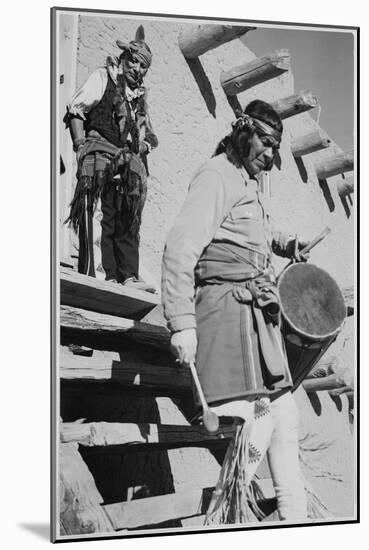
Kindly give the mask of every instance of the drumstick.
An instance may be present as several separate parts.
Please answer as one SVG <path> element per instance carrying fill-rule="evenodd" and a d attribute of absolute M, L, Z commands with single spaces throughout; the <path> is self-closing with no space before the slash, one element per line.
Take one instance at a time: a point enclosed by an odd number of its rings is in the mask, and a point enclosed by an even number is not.
<path fill-rule="evenodd" d="M 219 428 L 219 419 L 215 412 L 210 410 L 205 398 L 196 369 L 194 362 L 190 362 L 189 366 L 201 403 L 203 410 L 203 421 L 206 429 L 210 432 L 216 432 Z"/>
<path fill-rule="evenodd" d="M 294 253 L 294 258 L 297 258 L 298 250 L 298 236 L 296 232 L 295 236 L 295 240 Z"/>
<path fill-rule="evenodd" d="M 331 230 L 328 226 L 324 228 L 324 230 L 311 241 L 301 250 L 299 251 L 299 255 L 307 253 L 314 247 L 322 240 L 331 232 Z"/>

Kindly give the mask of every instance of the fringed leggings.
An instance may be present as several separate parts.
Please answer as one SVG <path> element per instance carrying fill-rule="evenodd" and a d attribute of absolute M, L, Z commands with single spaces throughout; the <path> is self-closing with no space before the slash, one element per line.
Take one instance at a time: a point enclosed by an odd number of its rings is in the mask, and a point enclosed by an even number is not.
<path fill-rule="evenodd" d="M 235 439 L 231 442 L 224 460 L 216 490 L 209 508 L 205 524 L 246 522 L 255 520 L 247 510 L 247 503 L 241 502 L 239 496 L 233 497 L 240 489 L 233 486 L 230 491 L 230 483 L 234 484 L 233 476 L 237 475 L 244 486 L 243 501 L 250 495 L 251 482 L 261 461 L 266 453 L 268 460 L 277 501 L 280 520 L 292 522 L 300 522 L 307 519 L 307 507 L 304 481 L 300 471 L 298 434 L 299 426 L 298 411 L 292 394 L 288 392 L 271 402 L 267 396 L 256 400 L 245 399 L 231 402 L 212 408 L 219 416 L 231 416 L 245 420 L 237 428 Z M 240 514 L 240 510 L 229 510 L 230 503 L 233 508 L 243 508 L 244 512 Z M 241 459 L 242 463 L 235 467 L 235 463 Z"/>

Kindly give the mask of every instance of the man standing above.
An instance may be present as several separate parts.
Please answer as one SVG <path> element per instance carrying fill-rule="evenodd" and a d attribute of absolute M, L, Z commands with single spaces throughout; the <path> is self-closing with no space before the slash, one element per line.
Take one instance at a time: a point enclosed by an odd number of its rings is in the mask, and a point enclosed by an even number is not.
<path fill-rule="evenodd" d="M 158 140 L 152 129 L 148 113 L 147 100 L 147 91 L 143 85 L 143 80 L 151 64 L 152 54 L 144 39 L 144 30 L 141 25 L 137 30 L 135 40 L 128 42 L 116 41 L 122 53 L 119 57 L 108 56 L 105 66 L 94 71 L 85 83 L 75 94 L 67 109 L 66 121 L 69 126 L 78 163 L 77 184 L 68 220 L 79 236 L 79 249 L 78 272 L 104 279 L 138 289 L 155 292 L 155 288 L 139 280 L 139 234 L 142 212 L 147 192 L 147 154 L 158 145 Z"/>

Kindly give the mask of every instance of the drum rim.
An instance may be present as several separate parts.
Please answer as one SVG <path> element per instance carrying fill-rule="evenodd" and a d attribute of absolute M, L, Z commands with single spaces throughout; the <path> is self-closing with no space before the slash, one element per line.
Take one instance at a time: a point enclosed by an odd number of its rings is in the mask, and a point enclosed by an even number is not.
<path fill-rule="evenodd" d="M 309 334 L 305 332 L 297 327 L 295 325 L 286 314 L 281 299 L 280 301 L 280 305 L 282 317 L 291 327 L 299 335 L 303 336 L 308 339 L 316 341 L 323 341 L 329 338 L 333 338 L 341 331 L 343 326 L 345 322 L 346 316 L 343 319 L 342 323 L 335 330 L 328 333 L 322 335 L 314 334 Z M 279 274 L 277 284 L 279 293 L 280 283 L 287 271 L 291 268 L 298 266 L 298 268 L 307 265 L 315 267 L 330 277 L 336 285 L 342 298 L 343 304 L 345 304 L 344 298 L 341 290 L 337 283 L 334 279 L 327 271 L 316 265 L 311 263 L 307 264 L 303 263 L 297 263 L 293 262 L 283 269 L 283 271 Z"/>

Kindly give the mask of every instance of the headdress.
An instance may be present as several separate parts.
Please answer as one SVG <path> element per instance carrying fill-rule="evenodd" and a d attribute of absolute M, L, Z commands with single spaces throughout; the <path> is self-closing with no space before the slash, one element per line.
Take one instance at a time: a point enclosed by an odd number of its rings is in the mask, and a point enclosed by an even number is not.
<path fill-rule="evenodd" d="M 259 135 L 266 135 L 271 138 L 276 142 L 275 145 L 278 146 L 281 140 L 282 133 L 277 130 L 268 124 L 257 118 L 251 116 L 243 112 L 232 124 L 232 126 L 240 130 L 244 128 L 254 129 Z"/>
<path fill-rule="evenodd" d="M 150 66 L 152 59 L 152 54 L 150 49 L 144 39 L 145 39 L 144 29 L 142 25 L 140 25 L 136 32 L 135 40 L 129 42 L 125 41 L 117 40 L 116 43 L 118 47 L 124 51 L 128 51 L 132 54 L 136 54 L 139 58 L 145 65 L 147 68 Z"/>

